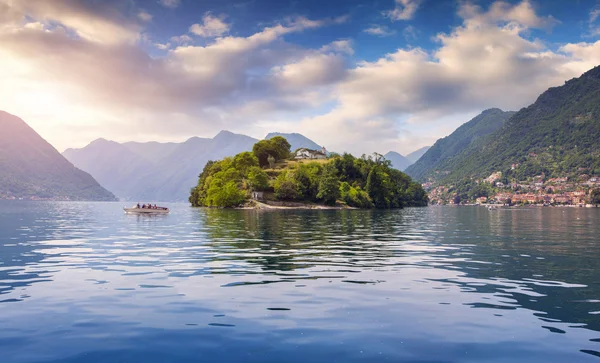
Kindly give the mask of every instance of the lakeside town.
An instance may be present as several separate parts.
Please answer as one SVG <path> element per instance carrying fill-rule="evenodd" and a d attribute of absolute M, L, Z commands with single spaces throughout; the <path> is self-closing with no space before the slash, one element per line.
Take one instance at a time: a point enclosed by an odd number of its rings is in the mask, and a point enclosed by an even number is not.
<path fill-rule="evenodd" d="M 473 198 L 461 198 L 454 185 L 445 185 L 437 186 L 432 182 L 423 183 L 423 187 L 428 191 L 430 204 L 448 204 L 465 205 L 469 204 L 484 205 L 490 204 L 503 205 L 571 206 L 584 207 L 592 207 L 599 204 L 600 194 L 600 177 L 581 174 L 576 177 L 569 177 L 547 178 L 543 174 L 535 177 L 528 181 L 516 182 L 502 182 L 502 172 L 495 172 L 485 179 L 475 181 L 475 185 L 482 185 L 483 193 L 476 193 Z"/>

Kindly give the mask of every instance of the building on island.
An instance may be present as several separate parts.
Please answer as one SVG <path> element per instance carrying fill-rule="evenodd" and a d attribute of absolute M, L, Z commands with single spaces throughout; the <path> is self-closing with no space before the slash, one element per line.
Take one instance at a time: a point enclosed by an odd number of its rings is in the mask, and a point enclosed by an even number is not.
<path fill-rule="evenodd" d="M 325 147 L 322 147 L 321 150 L 314 150 L 306 148 L 300 148 L 295 151 L 295 159 L 326 159 L 327 157 L 327 151 Z"/>

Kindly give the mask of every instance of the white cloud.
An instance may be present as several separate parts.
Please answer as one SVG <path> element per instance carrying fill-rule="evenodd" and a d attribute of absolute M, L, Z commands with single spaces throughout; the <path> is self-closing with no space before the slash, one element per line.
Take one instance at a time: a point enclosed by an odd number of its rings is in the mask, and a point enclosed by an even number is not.
<path fill-rule="evenodd" d="M 592 23 L 596 22 L 596 21 L 600 15 L 600 9 L 598 8 L 594 8 L 590 13 L 589 18 L 589 22 Z"/>
<path fill-rule="evenodd" d="M 468 2 L 461 4 L 459 14 L 467 22 L 476 25 L 481 24 L 483 25 L 492 23 L 505 22 L 509 23 L 512 22 L 526 28 L 549 29 L 559 23 L 554 17 L 550 16 L 541 17 L 537 15 L 533 6 L 529 0 L 524 0 L 515 5 L 504 1 L 495 1 L 485 13 L 480 6 Z"/>
<path fill-rule="evenodd" d="M 128 42 L 132 43 L 138 40 L 141 27 L 139 13 L 129 13 L 126 2 L 115 0 L 108 0 L 104 2 L 84 2 L 76 0 L 55 0 L 51 1 L 41 0 L 0 0 L 0 10 L 5 7 L 1 13 L 6 13 L 12 18 L 17 17 L 21 19 L 32 18 L 42 23 L 58 23 L 76 34 L 81 38 L 91 41 L 102 43 L 117 43 Z M 148 18 L 145 14 L 141 16 Z"/>
<path fill-rule="evenodd" d="M 147 12 L 142 10 L 138 14 L 138 18 L 144 22 L 150 22 L 153 18 L 153 16 Z"/>
<path fill-rule="evenodd" d="M 180 4 L 180 0 L 159 0 L 159 3 L 163 6 L 169 8 L 177 8 Z"/>
<path fill-rule="evenodd" d="M 600 15 L 600 8 L 597 6 L 590 11 L 588 23 L 589 30 L 589 34 L 585 34 L 593 37 L 600 35 L 600 28 L 596 23 L 597 20 Z"/>
<path fill-rule="evenodd" d="M 352 46 L 352 42 L 351 41 L 346 39 L 347 40 L 338 40 L 326 45 L 320 48 L 320 52 L 324 53 L 329 52 L 333 52 L 342 53 L 350 55 L 354 54 L 354 50 Z"/>
<path fill-rule="evenodd" d="M 402 33 L 407 41 L 412 41 L 417 39 L 419 31 L 414 27 L 414 26 L 410 25 L 406 27 L 405 28 Z"/>
<path fill-rule="evenodd" d="M 438 137 L 444 122 L 453 122 L 457 126 L 485 108 L 498 107 L 505 109 L 518 109 L 534 101 L 538 95 L 549 87 L 560 85 L 564 80 L 579 75 L 599 61 L 600 43 L 568 45 L 553 53 L 542 41 L 526 39 L 521 33 L 531 27 L 546 27 L 553 22 L 553 18 L 542 18 L 532 12 L 528 1 L 511 6 L 497 2 L 486 11 L 466 4 L 459 10 L 465 22 L 450 33 L 438 35 L 439 49 L 430 52 L 417 48 L 401 49 L 373 62 L 363 62 L 349 72 L 347 77 L 339 83 L 335 91 L 339 103 L 331 112 L 303 119 L 301 128 L 309 135 L 327 135 L 332 141 L 331 149 L 342 150 L 350 145 L 361 145 L 360 149 L 350 146 L 350 151 L 391 150 L 409 151 L 423 145 L 424 139 L 413 141 L 405 137 L 406 131 L 418 128 L 424 133 Z"/>
<path fill-rule="evenodd" d="M 169 43 L 154 43 L 154 46 L 158 49 L 162 50 L 166 50 L 170 48 L 171 44 Z"/>
<path fill-rule="evenodd" d="M 216 37 L 221 36 L 229 32 L 230 28 L 230 24 L 224 22 L 225 17 L 223 16 L 216 17 L 209 13 L 206 13 L 203 18 L 203 24 L 193 24 L 189 29 L 190 32 L 199 36 L 206 37 Z"/>
<path fill-rule="evenodd" d="M 265 132 L 275 130 L 300 132 L 325 144 L 329 149 L 356 153 L 393 150 L 408 152 L 433 141 L 487 107 L 518 109 L 534 101 L 538 94 L 600 63 L 600 43 L 565 44 L 555 51 L 527 31 L 532 28 L 547 28 L 556 22 L 553 18 L 538 15 L 528 1 L 510 5 L 495 3 L 486 9 L 466 3 L 460 7 L 461 25 L 436 37 L 437 46 L 433 50 L 405 47 L 369 62 L 349 58 L 353 53 L 353 43 L 346 38 L 311 48 L 289 43 L 290 35 L 347 21 L 348 17 L 314 20 L 301 17 L 289 18 L 244 37 L 225 33 L 195 43 L 189 35 L 175 36 L 166 43 L 153 43 L 163 56 L 151 56 L 132 39 L 140 39 L 143 32 L 138 9 L 123 9 L 120 1 L 105 0 L 112 6 L 96 8 L 89 4 L 63 12 L 62 7 L 74 0 L 38 1 L 25 2 L 0 0 L 0 108 L 22 116 L 59 148 L 87 142 L 99 136 L 117 139 L 179 139 L 194 135 L 210 136 L 223 128 L 262 137 Z M 103 34 L 89 25 L 95 22 L 110 31 Z M 76 12 L 81 19 L 72 20 Z"/>
<path fill-rule="evenodd" d="M 171 41 L 177 44 L 181 45 L 185 45 L 189 44 L 193 42 L 193 40 L 189 35 L 183 34 L 185 35 L 178 36 L 174 36 L 170 38 Z"/>
<path fill-rule="evenodd" d="M 379 25 L 374 25 L 364 30 L 365 33 L 376 36 L 385 37 L 393 35 L 397 32 L 390 30 L 387 26 Z"/>
<path fill-rule="evenodd" d="M 413 18 L 420 5 L 423 0 L 395 0 L 395 9 L 383 13 L 393 21 L 405 20 L 409 20 Z"/>

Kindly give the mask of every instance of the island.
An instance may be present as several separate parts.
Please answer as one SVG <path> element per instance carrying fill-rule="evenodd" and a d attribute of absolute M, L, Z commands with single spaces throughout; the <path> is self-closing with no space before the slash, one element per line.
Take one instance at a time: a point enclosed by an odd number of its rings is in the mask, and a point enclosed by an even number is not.
<path fill-rule="evenodd" d="M 356 208 L 365 209 L 376 208 L 383 209 L 426 206 L 428 201 L 427 194 L 421 185 L 415 182 L 407 175 L 391 167 L 391 163 L 380 154 L 364 155 L 358 158 L 346 153 L 342 154 L 330 153 L 324 150 L 299 149 L 292 153 L 289 142 L 283 137 L 276 136 L 266 140 L 262 140 L 253 145 L 252 152 L 243 152 L 231 157 L 227 157 L 219 161 L 208 161 L 198 178 L 198 185 L 191 189 L 189 200 L 194 207 L 248 208 Z"/>

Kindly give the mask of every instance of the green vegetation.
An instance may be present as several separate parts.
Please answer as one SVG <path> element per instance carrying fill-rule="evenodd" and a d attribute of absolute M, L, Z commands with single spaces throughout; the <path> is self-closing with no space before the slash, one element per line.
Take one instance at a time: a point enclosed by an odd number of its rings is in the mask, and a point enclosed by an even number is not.
<path fill-rule="evenodd" d="M 591 191 L 590 196 L 590 204 L 594 204 L 596 205 L 600 204 L 600 187 L 599 189 L 595 189 Z"/>
<path fill-rule="evenodd" d="M 568 81 L 563 86 L 550 89 L 543 93 L 534 104 L 518 112 L 500 129 L 487 137 L 484 142 L 477 144 L 450 165 L 448 170 L 453 170 L 446 179 L 456 180 L 468 177 L 484 177 L 495 171 L 502 171 L 504 176 L 509 179 L 521 180 L 543 174 L 547 177 L 577 176 L 579 174 L 600 174 L 600 145 L 598 141 L 600 137 L 600 68 L 596 67 L 579 78 Z M 517 166 L 512 170 L 512 163 Z"/>
<path fill-rule="evenodd" d="M 406 173 L 417 180 L 425 181 L 431 178 L 437 179 L 444 175 L 444 171 L 451 170 L 455 158 L 459 158 L 463 152 L 475 143 L 501 128 L 508 119 L 516 113 L 509 111 L 505 111 L 495 108 L 483 111 L 482 113 L 464 124 L 457 129 L 450 135 L 437 141 L 419 160 L 406 169 Z"/>
<path fill-rule="evenodd" d="M 191 190 L 189 201 L 194 206 L 223 207 L 237 207 L 247 202 L 250 196 L 250 192 L 257 191 L 265 192 L 265 198 L 270 200 L 325 204 L 332 205 L 339 203 L 358 208 L 399 208 L 411 206 L 423 206 L 427 204 L 427 196 L 420 184 L 414 182 L 405 174 L 391 167 L 390 163 L 380 155 L 356 157 L 349 154 L 337 155 L 327 160 L 311 161 L 291 161 L 290 145 L 284 137 L 277 136 L 267 140 L 262 140 L 255 144 L 252 152 L 246 152 L 214 162 L 208 162 L 199 176 L 198 185 Z"/>
<path fill-rule="evenodd" d="M 277 160 L 287 159 L 290 154 L 290 148 L 291 146 L 286 139 L 280 136 L 276 136 L 267 140 L 262 140 L 253 145 L 252 152 L 257 159 L 260 166 L 264 167 L 268 165 L 272 166 Z"/>

